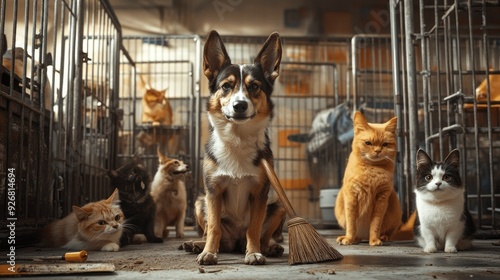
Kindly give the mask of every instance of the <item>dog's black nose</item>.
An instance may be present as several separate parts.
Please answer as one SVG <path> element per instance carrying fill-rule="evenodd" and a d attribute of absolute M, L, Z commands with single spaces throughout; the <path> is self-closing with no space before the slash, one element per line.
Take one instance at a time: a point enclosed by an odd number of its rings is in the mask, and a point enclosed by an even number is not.
<path fill-rule="evenodd" d="M 244 113 L 248 108 L 248 103 L 246 101 L 238 100 L 233 102 L 233 108 L 236 113 Z"/>

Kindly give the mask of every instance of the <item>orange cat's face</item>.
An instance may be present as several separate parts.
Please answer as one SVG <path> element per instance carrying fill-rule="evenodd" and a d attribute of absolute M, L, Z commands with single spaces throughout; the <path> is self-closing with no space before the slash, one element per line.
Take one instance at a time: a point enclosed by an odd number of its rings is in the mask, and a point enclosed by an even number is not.
<path fill-rule="evenodd" d="M 396 143 L 395 133 L 397 125 L 397 118 L 395 117 L 383 124 L 376 124 L 368 123 L 364 117 L 360 112 L 356 112 L 354 116 L 354 136 L 352 148 L 354 152 L 358 154 L 362 159 L 375 164 L 385 162 L 388 160 L 394 162 L 397 150 Z"/>
<path fill-rule="evenodd" d="M 107 200 L 90 203 L 82 207 L 73 206 L 73 211 L 76 215 L 79 221 L 78 228 L 79 226 L 79 233 L 88 240 L 93 240 L 97 237 L 100 239 L 106 239 L 106 236 L 115 234 L 123 231 L 124 216 L 119 205 L 118 194 L 117 189 Z"/>
<path fill-rule="evenodd" d="M 150 88 L 151 89 L 147 89 L 145 93 L 143 98 L 148 102 L 156 102 L 160 103 L 164 100 L 165 96 L 166 90 L 161 90 L 161 91 Z"/>

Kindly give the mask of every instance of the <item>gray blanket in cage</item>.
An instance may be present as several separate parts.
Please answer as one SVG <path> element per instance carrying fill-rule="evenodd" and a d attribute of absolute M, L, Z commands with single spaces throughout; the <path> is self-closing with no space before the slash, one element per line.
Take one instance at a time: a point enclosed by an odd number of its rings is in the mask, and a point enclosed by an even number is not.
<path fill-rule="evenodd" d="M 291 135 L 287 138 L 291 141 L 308 143 L 307 147 L 308 153 L 320 152 L 334 144 L 335 139 L 339 141 L 342 145 L 348 143 L 352 140 L 354 134 L 353 127 L 353 123 L 351 117 L 351 106 L 346 102 L 340 104 L 333 108 L 326 109 L 319 112 L 315 117 L 312 123 L 312 128 L 308 134 L 303 134 Z"/>

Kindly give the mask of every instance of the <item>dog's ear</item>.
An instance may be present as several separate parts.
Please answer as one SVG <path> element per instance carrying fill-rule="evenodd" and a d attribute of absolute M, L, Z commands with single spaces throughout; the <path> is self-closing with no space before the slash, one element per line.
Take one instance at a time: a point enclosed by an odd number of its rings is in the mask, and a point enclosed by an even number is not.
<path fill-rule="evenodd" d="M 264 44 L 262 48 L 256 57 L 254 61 L 255 64 L 260 64 L 263 69 L 265 77 L 272 83 L 278 77 L 279 73 L 280 64 L 282 55 L 282 46 L 280 38 L 278 33 L 274 31 L 268 38 Z"/>
<path fill-rule="evenodd" d="M 214 29 L 209 35 L 204 47 L 203 62 L 203 68 L 205 76 L 211 81 L 215 78 L 222 68 L 231 64 L 231 62 L 221 38 L 217 32 Z"/>
<path fill-rule="evenodd" d="M 159 159 L 159 163 L 161 164 L 169 160 L 168 159 L 165 155 L 162 154 L 159 144 L 157 147 L 157 154 Z"/>

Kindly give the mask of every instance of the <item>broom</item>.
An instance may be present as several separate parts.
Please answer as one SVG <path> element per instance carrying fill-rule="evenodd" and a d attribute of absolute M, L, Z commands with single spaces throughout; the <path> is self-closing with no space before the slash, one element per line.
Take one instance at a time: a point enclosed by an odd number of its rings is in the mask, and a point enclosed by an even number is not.
<path fill-rule="evenodd" d="M 291 265 L 309 263 L 315 263 L 325 261 L 342 259 L 343 255 L 336 250 L 315 230 L 313 226 L 309 224 L 306 220 L 297 216 L 281 185 L 273 168 L 264 158 L 261 162 L 271 183 L 286 211 L 289 217 L 288 225 L 289 245 L 289 256 L 288 263 Z"/>

